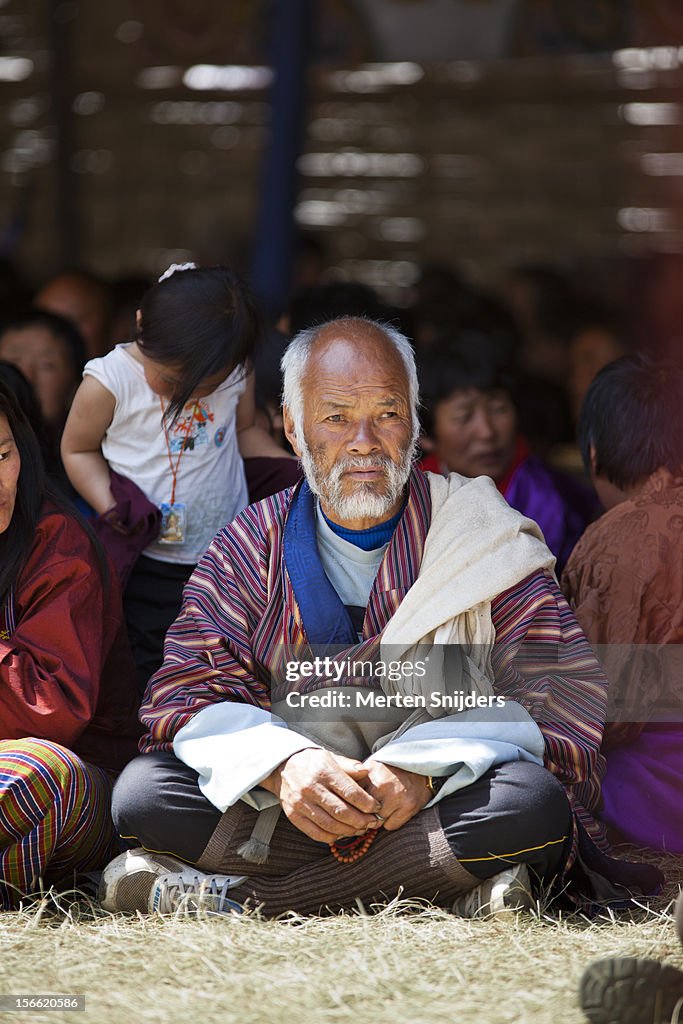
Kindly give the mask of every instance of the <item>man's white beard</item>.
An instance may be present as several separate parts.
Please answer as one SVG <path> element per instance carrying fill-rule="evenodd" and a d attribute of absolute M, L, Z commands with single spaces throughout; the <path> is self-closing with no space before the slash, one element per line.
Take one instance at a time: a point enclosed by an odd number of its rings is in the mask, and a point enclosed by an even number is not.
<path fill-rule="evenodd" d="M 312 491 L 322 499 L 330 513 L 342 522 L 359 519 L 375 519 L 381 522 L 399 499 L 408 480 L 415 452 L 415 445 L 411 444 L 403 453 L 400 462 L 396 463 L 384 455 L 373 455 L 365 457 L 351 457 L 341 460 L 334 465 L 329 473 L 325 476 L 306 442 L 302 439 L 300 461 L 307 481 Z M 350 494 L 343 494 L 343 475 L 350 470 L 370 467 L 384 469 L 384 480 L 355 481 L 356 490 Z"/>

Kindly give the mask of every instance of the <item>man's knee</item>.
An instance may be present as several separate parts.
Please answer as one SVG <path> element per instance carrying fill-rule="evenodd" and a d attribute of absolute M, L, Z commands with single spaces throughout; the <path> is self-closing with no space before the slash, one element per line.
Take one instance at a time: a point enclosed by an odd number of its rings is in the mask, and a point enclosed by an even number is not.
<path fill-rule="evenodd" d="M 117 834 L 130 845 L 173 854 L 193 863 L 200 857 L 221 816 L 221 812 L 207 801 L 198 787 L 198 774 L 169 752 L 157 752 L 140 756 L 126 766 L 115 786 L 112 803 L 112 816 Z"/>
<path fill-rule="evenodd" d="M 519 761 L 502 766 L 501 777 L 510 781 L 512 799 L 516 799 L 518 813 L 527 826 L 533 823 L 537 827 L 541 822 L 547 833 L 560 835 L 566 833 L 571 826 L 571 809 L 563 784 L 544 767 L 533 763 Z"/>
<path fill-rule="evenodd" d="M 572 812 L 563 785 L 543 766 L 527 762 L 513 762 L 501 767 L 496 774 L 492 803 L 498 813 L 492 825 L 496 835 L 492 837 L 492 848 L 504 860 L 527 862 L 540 877 L 552 877 L 560 870 L 572 832 Z"/>
<path fill-rule="evenodd" d="M 497 863 L 522 861 L 536 867 L 541 875 L 554 873 L 563 855 L 571 829 L 571 810 L 562 784 L 543 767 L 533 763 L 517 761 L 499 766 L 468 787 L 444 799 L 439 806 L 442 824 L 452 850 L 468 869 L 485 877 L 499 870 Z"/>
<path fill-rule="evenodd" d="M 125 838 L 139 838 L 144 834 L 146 825 L 158 811 L 170 763 L 175 759 L 173 755 L 162 752 L 142 755 L 136 758 L 125 767 L 115 785 L 112 798 L 112 817 L 117 834 Z"/>

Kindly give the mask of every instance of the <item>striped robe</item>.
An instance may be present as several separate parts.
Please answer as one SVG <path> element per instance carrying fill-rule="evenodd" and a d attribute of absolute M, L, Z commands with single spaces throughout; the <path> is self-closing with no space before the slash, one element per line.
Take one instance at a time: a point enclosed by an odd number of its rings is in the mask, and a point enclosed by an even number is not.
<path fill-rule="evenodd" d="M 270 709 L 272 679 L 280 679 L 283 650 L 298 660 L 310 657 L 304 625 L 283 560 L 283 531 L 293 491 L 288 489 L 249 507 L 217 535 L 185 588 L 182 611 L 166 637 L 164 665 L 150 680 L 140 714 L 148 731 L 141 742 L 141 751 L 171 750 L 174 735 L 202 709 L 217 702 L 238 701 Z M 597 807 L 604 761 L 599 752 L 606 705 L 606 681 L 585 637 L 554 580 L 539 571 L 496 598 L 491 605 L 496 637 L 492 658 L 497 693 L 520 702 L 537 722 L 545 740 L 547 768 L 564 783 L 571 803 L 590 835 L 605 847 L 604 833 L 590 812 Z M 428 479 L 418 468 L 411 473 L 408 502 L 378 572 L 366 611 L 361 642 L 337 656 L 359 661 L 376 649 L 380 634 L 417 577 L 431 512 Z"/>

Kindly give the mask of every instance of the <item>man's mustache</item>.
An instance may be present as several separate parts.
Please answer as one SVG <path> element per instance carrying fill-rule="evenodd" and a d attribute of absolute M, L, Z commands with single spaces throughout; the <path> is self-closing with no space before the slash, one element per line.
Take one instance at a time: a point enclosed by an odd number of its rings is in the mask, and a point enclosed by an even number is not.
<path fill-rule="evenodd" d="M 348 471 L 356 469 L 366 469 L 385 470 L 393 464 L 387 456 L 374 456 L 360 457 L 347 458 L 335 463 L 331 470 L 331 475 L 337 477 Z"/>

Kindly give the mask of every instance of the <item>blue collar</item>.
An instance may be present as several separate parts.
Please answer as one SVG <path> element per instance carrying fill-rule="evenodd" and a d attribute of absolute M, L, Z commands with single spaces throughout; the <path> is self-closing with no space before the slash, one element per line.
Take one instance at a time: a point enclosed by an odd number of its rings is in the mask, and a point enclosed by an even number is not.
<path fill-rule="evenodd" d="M 283 542 L 285 565 L 303 621 L 305 633 L 311 647 L 340 644 L 346 646 L 357 643 L 357 635 L 347 611 L 325 573 L 318 552 L 315 522 L 315 508 L 314 497 L 305 479 L 299 489 L 295 490 L 285 526 Z"/>
<path fill-rule="evenodd" d="M 322 512 L 325 521 L 333 532 L 338 536 L 364 551 L 374 550 L 390 542 L 395 529 L 399 522 L 403 513 L 404 507 L 403 505 L 397 514 L 388 520 L 375 526 L 362 530 L 351 530 L 334 523 Z"/>

